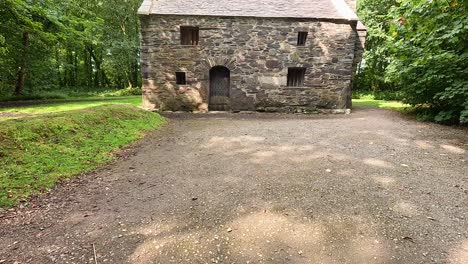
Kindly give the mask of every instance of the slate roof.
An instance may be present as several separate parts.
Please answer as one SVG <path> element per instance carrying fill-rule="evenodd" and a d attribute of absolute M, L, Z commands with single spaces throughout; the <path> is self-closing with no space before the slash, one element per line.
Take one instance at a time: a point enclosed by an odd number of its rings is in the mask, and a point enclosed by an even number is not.
<path fill-rule="evenodd" d="M 324 19 L 357 21 L 358 18 L 351 8 L 348 6 L 344 0 L 144 0 L 137 14 L 146 15 L 153 14 L 176 15 L 222 16 L 235 17 L 270 17 L 293 18 L 309 18 Z"/>

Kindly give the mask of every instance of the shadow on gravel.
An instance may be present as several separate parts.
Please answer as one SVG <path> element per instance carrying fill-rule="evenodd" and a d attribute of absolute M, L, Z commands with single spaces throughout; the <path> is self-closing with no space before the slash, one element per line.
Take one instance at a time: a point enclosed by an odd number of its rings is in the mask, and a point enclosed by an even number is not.
<path fill-rule="evenodd" d="M 0 236 L 5 237 L 0 243 L 0 259 L 25 261 L 32 259 L 31 263 L 93 263 L 93 244 L 96 250 L 98 263 L 364 263 L 438 263 L 461 264 L 468 260 L 467 205 L 468 182 L 466 178 L 467 134 L 456 129 L 404 120 L 389 111 L 371 109 L 349 115 L 321 116 L 260 114 L 230 114 L 202 115 L 170 114 L 171 121 L 165 129 L 145 139 L 135 155 L 99 171 L 85 183 L 68 190 L 59 190 L 43 214 L 28 214 L 28 210 L 0 223 Z M 29 223 L 21 225 L 21 216 Z"/>

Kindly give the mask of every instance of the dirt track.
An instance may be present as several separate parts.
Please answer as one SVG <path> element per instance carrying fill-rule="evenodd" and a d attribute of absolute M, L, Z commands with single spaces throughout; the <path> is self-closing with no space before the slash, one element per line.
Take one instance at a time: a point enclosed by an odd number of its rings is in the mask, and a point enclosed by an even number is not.
<path fill-rule="evenodd" d="M 50 195 L 33 201 L 29 206 L 0 215 L 0 263 L 94 263 L 93 244 L 95 249 L 98 263 L 403 263 L 468 263 L 468 132 L 464 130 L 406 120 L 391 111 L 369 108 L 359 108 L 352 115 L 308 116 L 264 114 L 170 115 L 172 121 L 164 128 L 147 137 L 127 158 L 61 186 Z"/>

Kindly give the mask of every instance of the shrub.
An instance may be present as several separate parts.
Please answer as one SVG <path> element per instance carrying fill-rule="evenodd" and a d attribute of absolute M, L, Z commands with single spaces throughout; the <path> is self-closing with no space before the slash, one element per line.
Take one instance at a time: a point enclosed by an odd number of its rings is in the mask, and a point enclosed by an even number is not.
<path fill-rule="evenodd" d="M 141 95 L 142 93 L 142 89 L 140 88 L 128 88 L 124 89 L 113 91 L 102 93 L 98 96 L 111 97 L 128 96 L 137 95 Z"/>

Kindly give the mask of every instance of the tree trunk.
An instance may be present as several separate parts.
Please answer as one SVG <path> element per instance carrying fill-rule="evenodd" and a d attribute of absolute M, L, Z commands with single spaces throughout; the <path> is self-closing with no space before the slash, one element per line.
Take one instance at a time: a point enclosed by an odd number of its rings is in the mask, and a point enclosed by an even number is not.
<path fill-rule="evenodd" d="M 14 95 L 18 96 L 22 94 L 23 93 L 27 75 L 28 69 L 28 62 L 29 40 L 29 32 L 25 31 L 24 33 L 23 31 L 23 40 L 22 38 L 23 51 L 21 55 L 22 56 L 21 61 L 21 63 L 17 73 Z"/>
<path fill-rule="evenodd" d="M 94 85 L 95 83 L 95 87 L 100 87 L 104 85 L 106 81 L 106 77 L 105 77 L 104 73 L 101 68 L 102 62 L 102 56 L 96 56 L 93 49 L 90 47 L 88 47 L 88 50 L 91 56 L 94 61 L 96 69 L 95 80 Z"/>
<path fill-rule="evenodd" d="M 92 86 L 93 81 L 92 72 L 92 65 L 91 56 L 87 48 L 85 48 L 84 53 L 84 63 L 85 81 L 85 86 Z"/>
<path fill-rule="evenodd" d="M 134 59 L 132 64 L 133 68 L 132 74 L 133 84 L 134 87 L 139 87 L 139 82 L 138 84 L 139 77 L 138 62 L 137 60 L 139 59 Z"/>
<path fill-rule="evenodd" d="M 73 63 L 73 56 L 71 52 L 69 47 L 67 47 L 66 50 L 66 64 L 65 71 L 66 87 L 68 87 L 72 86 L 73 78 L 73 72 L 71 68 L 71 66 Z"/>
<path fill-rule="evenodd" d="M 79 77 L 78 72 L 78 53 L 76 50 L 73 52 L 74 58 L 74 64 L 73 62 L 74 68 L 74 81 L 73 86 L 76 87 L 78 86 Z"/>
<path fill-rule="evenodd" d="M 64 86 L 63 80 L 60 67 L 61 64 L 60 61 L 59 49 L 58 46 L 55 50 L 56 63 L 56 67 L 58 82 L 60 86 Z"/>

